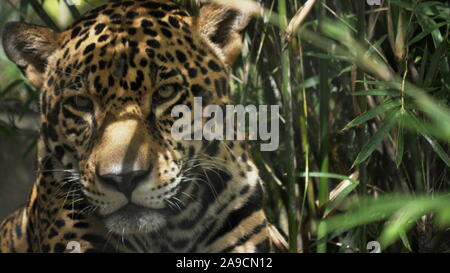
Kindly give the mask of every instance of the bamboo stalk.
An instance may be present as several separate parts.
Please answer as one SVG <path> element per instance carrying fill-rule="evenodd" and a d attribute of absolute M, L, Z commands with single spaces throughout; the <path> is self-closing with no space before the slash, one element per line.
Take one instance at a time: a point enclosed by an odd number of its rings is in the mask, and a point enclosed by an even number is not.
<path fill-rule="evenodd" d="M 357 38 L 360 43 L 364 43 L 362 42 L 365 41 L 366 30 L 365 11 L 365 3 L 357 2 L 356 5 L 356 9 L 358 21 L 357 28 Z M 367 187 L 367 175 L 366 164 L 362 163 L 357 166 L 358 171 L 360 175 L 359 179 L 360 183 L 358 188 L 358 192 L 360 196 L 366 196 Z M 366 131 L 366 126 L 356 128 L 356 135 L 358 151 L 361 151 L 369 137 Z M 364 71 L 360 67 L 356 67 L 356 78 L 357 82 L 353 85 L 355 89 L 354 92 L 361 91 L 365 89 L 363 82 L 365 78 Z M 358 248 L 362 250 L 365 249 L 366 241 L 366 227 L 362 226 L 360 229 L 360 236 L 355 243 Z M 367 109 L 367 97 L 363 96 L 358 98 L 357 99 L 357 106 L 359 108 L 354 111 L 365 112 Z"/>
<path fill-rule="evenodd" d="M 328 145 L 329 131 L 330 98 L 329 75 L 328 70 L 329 62 L 327 59 L 321 58 L 319 61 L 319 120 L 320 124 L 319 131 L 319 167 L 321 172 L 328 173 L 329 167 L 329 143 Z M 319 207 L 323 208 L 328 201 L 329 191 L 329 181 L 327 177 L 320 177 L 319 182 L 318 191 Z M 317 245 L 317 252 L 322 253 L 326 252 L 326 240 L 325 240 Z M 323 19 L 325 15 L 325 10 L 323 5 L 318 5 L 318 12 L 321 18 Z M 321 238 L 326 234 L 326 226 L 322 226 L 322 228 L 318 229 L 318 237 Z M 319 20 L 319 26 L 323 21 L 323 20 Z"/>
<path fill-rule="evenodd" d="M 281 89 L 283 97 L 284 105 L 285 131 L 285 137 L 288 151 L 287 160 L 287 203 L 289 238 L 289 246 L 290 252 L 297 252 L 297 222 L 296 215 L 297 209 L 296 202 L 297 204 L 296 191 L 296 180 L 295 176 L 296 168 L 295 147 L 294 138 L 293 113 L 293 104 L 291 82 L 290 56 L 288 48 L 285 48 L 281 53 L 282 84 Z M 287 26 L 287 15 L 286 0 L 278 0 L 279 22 L 281 29 L 285 30 Z"/>

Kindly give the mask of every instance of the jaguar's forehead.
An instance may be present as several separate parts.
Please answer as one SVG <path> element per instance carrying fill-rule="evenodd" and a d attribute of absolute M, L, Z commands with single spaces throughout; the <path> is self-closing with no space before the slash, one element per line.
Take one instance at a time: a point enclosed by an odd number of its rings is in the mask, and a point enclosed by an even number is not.
<path fill-rule="evenodd" d="M 198 74 L 206 74 L 209 69 L 220 71 L 223 67 L 213 51 L 193 28 L 190 15 L 179 6 L 167 1 L 127 1 L 123 2 L 112 2 L 101 6 L 89 12 L 64 33 L 65 37 L 58 51 L 53 58 L 53 68 L 49 69 L 51 73 L 56 72 L 55 79 L 73 78 L 75 76 L 98 75 L 105 71 L 108 75 L 99 76 L 93 79 L 94 86 L 98 88 L 97 93 L 105 92 L 107 87 L 119 83 L 122 88 L 140 92 L 145 76 L 154 85 L 154 81 L 175 78 L 179 82 L 186 83 L 188 77 L 194 77 Z M 134 79 L 131 81 L 121 81 L 116 79 Z"/>
<path fill-rule="evenodd" d="M 177 22 L 176 17 L 189 17 L 189 13 L 180 6 L 167 0 L 136 0 L 134 1 L 111 1 L 91 10 L 82 16 L 82 18 L 73 24 L 72 29 L 75 31 L 81 31 L 99 22 L 108 22 L 118 27 L 133 24 L 134 21 L 143 17 L 147 17 L 153 19 L 162 25 L 168 27 L 164 20 L 168 16 L 171 18 L 167 18 L 172 26 L 179 28 L 179 22 Z"/>
<path fill-rule="evenodd" d="M 79 49 L 85 40 L 91 40 L 95 37 L 97 43 L 109 42 L 128 43 L 130 47 L 134 46 L 133 41 L 147 41 L 152 38 L 155 40 L 177 40 L 191 35 L 189 16 L 179 5 L 165 1 L 125 1 L 127 2 L 108 3 L 88 12 L 67 31 L 65 42 L 61 45 L 64 49 L 68 43 L 73 43 L 76 39 L 75 49 Z M 154 41 L 148 41 L 153 47 L 159 48 L 158 43 Z M 94 49 L 90 48 L 87 51 Z"/>

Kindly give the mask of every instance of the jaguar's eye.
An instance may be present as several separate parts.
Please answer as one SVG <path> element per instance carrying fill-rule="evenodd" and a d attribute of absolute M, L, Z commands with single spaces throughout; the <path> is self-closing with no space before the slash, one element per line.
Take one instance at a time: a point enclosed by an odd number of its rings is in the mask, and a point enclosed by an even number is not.
<path fill-rule="evenodd" d="M 152 109 L 154 113 L 158 116 L 163 112 L 163 110 L 170 106 L 170 102 L 171 102 L 177 99 L 182 92 L 183 87 L 179 84 L 169 84 L 161 86 L 157 89 L 155 94 L 152 97 Z"/>
<path fill-rule="evenodd" d="M 163 86 L 158 89 L 158 93 L 161 99 L 166 99 L 172 96 L 176 91 L 176 86 L 174 85 L 167 85 Z"/>

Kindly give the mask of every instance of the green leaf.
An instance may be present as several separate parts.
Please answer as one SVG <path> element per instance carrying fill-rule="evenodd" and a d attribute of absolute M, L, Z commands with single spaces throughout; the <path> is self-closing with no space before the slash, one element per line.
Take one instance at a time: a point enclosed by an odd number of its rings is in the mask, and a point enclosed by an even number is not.
<path fill-rule="evenodd" d="M 368 96 L 366 95 L 383 96 L 399 96 L 400 94 L 397 90 L 379 89 L 370 89 L 372 90 L 368 90 L 351 93 L 351 95 L 358 96 L 363 96 L 361 95 Z"/>
<path fill-rule="evenodd" d="M 358 180 L 350 178 L 350 177 L 343 175 L 332 173 L 314 172 L 310 172 L 308 173 L 309 177 L 316 177 L 320 178 L 321 177 L 334 179 L 343 180 L 349 180 L 353 183 L 358 183 Z M 306 173 L 304 172 L 302 172 L 297 174 L 298 177 L 306 177 Z"/>
<path fill-rule="evenodd" d="M 344 187 L 337 190 L 339 190 L 339 192 L 334 198 L 329 200 L 329 203 L 328 203 L 324 212 L 324 218 L 325 218 L 333 211 L 337 208 L 339 204 L 341 204 L 344 199 L 359 185 L 359 181 L 349 178 L 347 178 L 347 179 L 341 182 L 335 189 L 336 189 L 340 187 Z M 350 183 L 347 182 L 350 181 Z"/>
<path fill-rule="evenodd" d="M 327 230 L 327 226 L 326 222 L 321 221 L 318 226 L 317 231 L 317 237 L 320 238 L 326 238 Z M 317 253 L 325 253 L 326 251 L 326 242 L 319 242 L 317 246 Z"/>
<path fill-rule="evenodd" d="M 399 167 L 402 161 L 404 152 L 404 115 L 406 115 L 406 113 L 401 110 L 399 119 L 398 124 L 398 131 L 396 144 L 395 149 L 396 147 L 396 157 L 395 162 L 397 166 L 398 167 Z"/>
<path fill-rule="evenodd" d="M 378 106 L 362 114 L 347 124 L 342 130 L 345 130 L 359 125 L 369 120 L 374 118 L 379 115 L 393 108 L 401 105 L 401 103 L 399 100 L 395 100 Z"/>
<path fill-rule="evenodd" d="M 390 115 L 384 122 L 378 130 L 369 140 L 363 147 L 361 151 L 359 153 L 353 165 L 354 166 L 366 160 L 372 153 L 380 144 L 384 138 L 389 132 L 395 122 L 398 118 L 399 114 L 399 111 L 397 111 L 390 114 Z"/>
<path fill-rule="evenodd" d="M 407 44 L 408 47 L 424 38 L 425 37 L 435 30 L 437 28 L 439 28 L 448 24 L 449 23 L 443 22 L 438 24 L 437 24 L 433 26 L 433 27 L 423 31 L 410 40 Z"/>
<path fill-rule="evenodd" d="M 445 40 L 444 39 L 441 33 L 438 28 L 436 28 L 437 23 L 431 18 L 419 10 L 417 14 L 417 18 L 420 25 L 421 25 L 422 29 L 427 30 L 432 29 L 431 34 L 434 44 L 436 47 L 441 43 Z"/>
<path fill-rule="evenodd" d="M 399 235 L 402 242 L 406 249 L 407 248 L 411 253 L 412 249 L 406 233 L 401 231 Z"/>
<path fill-rule="evenodd" d="M 404 116 L 404 126 L 410 130 L 417 133 L 422 134 L 431 135 L 440 139 L 447 142 L 449 141 L 449 137 L 446 135 L 450 135 L 450 131 L 446 132 L 445 122 L 445 118 L 440 124 L 432 123 L 427 120 L 422 121 L 417 118 L 412 112 L 408 112 L 408 114 Z"/>
<path fill-rule="evenodd" d="M 384 87 L 387 87 L 396 90 L 401 90 L 401 86 L 399 83 L 391 82 L 378 81 L 362 80 L 358 80 L 354 82 L 361 83 L 376 85 Z"/>
<path fill-rule="evenodd" d="M 395 213 L 385 227 L 379 239 L 379 240 L 384 250 L 389 246 L 404 235 L 415 223 L 421 216 L 431 213 L 434 213 L 437 218 L 444 219 L 446 215 L 450 212 L 450 199 L 447 193 L 433 198 L 421 196 L 414 199 L 404 200 L 404 204 Z M 442 222 L 443 226 L 449 225 L 450 223 Z"/>
<path fill-rule="evenodd" d="M 379 239 L 381 245 L 384 249 L 401 237 L 405 235 L 417 219 L 426 214 L 433 213 L 436 217 L 441 227 L 444 228 L 450 226 L 450 197 L 448 193 L 436 195 L 432 198 L 428 196 L 418 196 L 414 197 L 403 195 L 385 195 L 375 199 L 371 197 L 363 198 L 354 201 L 348 212 L 331 217 L 325 221 L 327 228 L 327 233 L 330 234 L 329 239 L 333 238 L 346 231 L 356 227 L 392 218 L 386 224 L 384 229 Z M 408 245 L 408 241 L 403 242 Z"/>
<path fill-rule="evenodd" d="M 450 159 L 448 155 L 437 141 L 431 137 L 425 134 L 422 134 L 422 135 L 427 141 L 431 146 L 432 148 L 436 153 L 445 163 L 449 168 L 450 166 Z"/>
<path fill-rule="evenodd" d="M 301 84 L 297 85 L 298 90 L 299 89 L 304 88 L 308 88 L 317 86 L 319 82 L 319 78 L 318 76 L 314 76 L 309 78 L 308 78 L 304 80 Z"/>
<path fill-rule="evenodd" d="M 388 223 L 384 229 L 381 235 L 379 241 L 382 246 L 383 250 L 394 242 L 413 226 L 414 222 L 424 214 L 424 209 L 420 206 L 422 202 L 417 202 L 415 203 L 411 203 L 403 207 L 403 208 L 396 212 L 392 219 Z"/>
<path fill-rule="evenodd" d="M 371 44 L 369 49 L 368 51 L 369 55 L 373 53 L 376 50 L 374 49 L 380 48 L 381 44 L 385 41 L 388 35 L 386 34 L 385 34 L 381 36 L 375 43 Z"/>
<path fill-rule="evenodd" d="M 425 79 L 425 71 L 427 66 L 429 55 L 429 51 L 427 43 L 426 45 L 425 43 L 423 56 L 421 62 L 421 64 L 419 70 L 419 78 L 421 83 L 423 83 Z"/>
<path fill-rule="evenodd" d="M 427 74 L 424 81 L 424 86 L 426 87 L 430 87 L 438 73 L 438 66 L 442 59 L 442 57 L 448 46 L 448 44 L 446 40 L 445 40 L 441 42 L 432 56 L 430 61 L 430 65 L 427 68 L 428 73 Z"/>
<path fill-rule="evenodd" d="M 436 153 L 444 162 L 448 166 L 450 166 L 450 159 L 448 155 L 444 150 L 440 144 L 431 136 L 429 134 L 430 131 L 434 131 L 435 129 L 434 128 L 429 126 L 429 124 L 425 124 L 419 121 L 417 117 L 412 114 L 408 114 L 404 116 L 405 121 L 406 121 L 409 126 L 413 127 L 413 129 L 422 135 Z"/>
<path fill-rule="evenodd" d="M 309 56 L 318 58 L 322 59 L 333 60 L 342 60 L 346 61 L 350 59 L 346 56 L 341 56 L 328 54 L 313 52 L 305 52 L 305 56 Z"/>
<path fill-rule="evenodd" d="M 328 228 L 327 232 L 336 232 L 336 234 L 358 226 L 367 224 L 385 219 L 389 217 L 405 203 L 405 197 L 401 198 L 398 196 L 385 195 L 377 199 L 367 198 L 369 199 L 359 199 L 353 203 L 349 210 L 345 213 L 334 216 L 326 220 Z"/>

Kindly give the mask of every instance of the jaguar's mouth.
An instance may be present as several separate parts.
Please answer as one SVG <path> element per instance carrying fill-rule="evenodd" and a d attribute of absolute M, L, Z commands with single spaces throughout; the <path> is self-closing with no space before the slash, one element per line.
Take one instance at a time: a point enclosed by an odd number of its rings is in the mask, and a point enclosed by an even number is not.
<path fill-rule="evenodd" d="M 159 210 L 147 208 L 133 204 L 129 203 L 118 210 L 108 215 L 102 217 L 105 224 L 108 230 L 114 233 L 122 235 L 135 234 L 151 233 L 157 231 L 163 227 L 166 223 L 166 219 L 164 216 L 164 210 Z"/>

